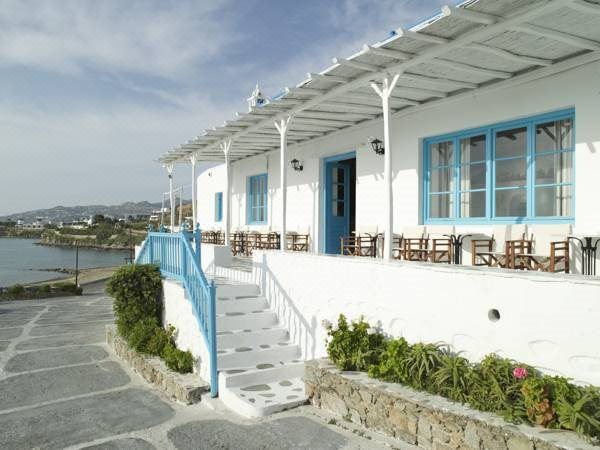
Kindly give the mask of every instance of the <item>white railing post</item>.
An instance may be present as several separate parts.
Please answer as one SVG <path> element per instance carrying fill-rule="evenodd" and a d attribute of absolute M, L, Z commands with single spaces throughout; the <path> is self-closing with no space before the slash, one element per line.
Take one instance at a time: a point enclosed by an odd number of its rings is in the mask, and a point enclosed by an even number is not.
<path fill-rule="evenodd" d="M 286 154 L 287 150 L 287 132 L 292 117 L 288 116 L 287 118 L 275 121 L 275 126 L 280 135 L 280 175 L 281 197 L 281 212 L 280 251 L 286 251 L 287 249 L 287 188 L 287 158 Z"/>
<path fill-rule="evenodd" d="M 197 158 L 196 154 L 192 154 L 190 157 L 192 184 L 192 231 L 197 227 L 197 220 L 198 222 L 197 213 L 197 185 L 196 168 Z"/>
<path fill-rule="evenodd" d="M 391 80 L 387 77 L 383 79 L 381 86 L 379 86 L 375 83 L 371 83 L 371 86 L 377 94 L 381 97 L 382 101 L 384 128 L 384 181 L 385 197 L 384 240 L 383 259 L 388 260 L 392 259 L 393 237 L 393 200 L 392 177 L 392 152 L 390 128 L 390 113 L 389 98 L 398 80 L 400 74 L 395 74 Z"/>
<path fill-rule="evenodd" d="M 230 156 L 231 140 L 229 139 L 221 143 L 221 150 L 223 151 L 225 159 L 225 183 L 226 183 L 224 199 L 223 198 L 224 220 L 225 229 L 224 232 L 224 244 L 228 246 L 230 243 L 230 228 L 231 224 L 230 215 L 230 196 L 231 192 L 230 179 L 230 173 L 231 169 L 230 164 Z"/>
<path fill-rule="evenodd" d="M 170 231 L 173 232 L 174 228 L 175 219 L 174 196 L 173 185 L 173 181 L 172 176 L 174 168 L 174 163 L 169 163 L 164 166 L 167 170 L 169 181 L 169 188 L 170 210 L 170 227 L 171 227 Z"/>

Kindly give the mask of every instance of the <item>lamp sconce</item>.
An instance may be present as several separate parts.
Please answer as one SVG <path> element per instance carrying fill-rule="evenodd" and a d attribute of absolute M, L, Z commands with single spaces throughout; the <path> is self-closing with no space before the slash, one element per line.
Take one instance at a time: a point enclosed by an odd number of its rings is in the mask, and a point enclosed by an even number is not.
<path fill-rule="evenodd" d="M 385 153 L 385 149 L 382 141 L 377 138 L 370 138 L 369 141 L 374 152 L 378 155 L 382 155 Z"/>
<path fill-rule="evenodd" d="M 298 159 L 294 158 L 294 159 L 290 161 L 290 163 L 292 167 L 295 171 L 301 171 L 303 170 L 303 166 Z"/>

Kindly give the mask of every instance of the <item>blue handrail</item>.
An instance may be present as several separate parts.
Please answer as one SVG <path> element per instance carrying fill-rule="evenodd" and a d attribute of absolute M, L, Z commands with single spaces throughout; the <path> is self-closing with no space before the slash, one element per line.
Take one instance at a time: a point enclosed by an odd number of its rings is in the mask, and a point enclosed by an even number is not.
<path fill-rule="evenodd" d="M 214 281 L 209 282 L 201 268 L 200 260 L 201 240 L 200 230 L 198 229 L 193 233 L 184 230 L 177 233 L 149 232 L 141 250 L 135 262 L 139 264 L 148 264 L 153 263 L 159 265 L 162 275 L 180 280 L 183 284 L 191 302 L 196 319 L 209 351 L 211 375 L 210 374 L 211 396 L 215 398 L 218 394 L 217 352 L 216 337 L 216 290 Z M 195 246 L 191 246 L 192 236 Z"/>

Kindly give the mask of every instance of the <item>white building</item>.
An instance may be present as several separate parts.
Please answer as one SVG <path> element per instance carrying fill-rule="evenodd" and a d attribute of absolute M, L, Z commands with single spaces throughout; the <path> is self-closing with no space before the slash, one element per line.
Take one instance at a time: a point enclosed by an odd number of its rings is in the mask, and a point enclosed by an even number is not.
<path fill-rule="evenodd" d="M 254 251 L 254 270 L 249 276 L 227 264 L 228 247 L 203 246 L 204 270 L 256 283 L 305 359 L 324 355 L 324 333 L 318 324 L 343 312 L 352 318 L 362 314 L 388 332 L 414 341 L 446 341 L 474 360 L 491 351 L 530 363 L 546 371 L 574 377 L 578 381 L 600 384 L 599 319 L 600 277 L 582 276 L 581 249 L 576 240 L 570 240 L 570 275 L 469 266 L 471 259 L 470 237 L 463 242 L 463 265 L 434 264 L 430 262 L 392 261 L 397 238 L 403 235 L 494 235 L 499 246 L 518 230 L 535 243 L 533 253 L 549 255 L 550 241 L 589 237 L 594 244 L 600 236 L 600 210 L 597 197 L 600 163 L 600 6 L 596 2 L 576 0 L 469 0 L 407 30 L 400 29 L 385 40 L 365 47 L 348 58 L 336 58 L 331 66 L 289 89 L 281 96 L 195 138 L 161 157 L 171 172 L 174 164 L 191 162 L 196 195 L 194 217 L 202 230 L 222 229 L 229 245 L 234 230 L 305 231 L 310 235 L 310 252 Z M 380 233 L 378 258 L 330 257 L 340 253 L 340 236 L 375 230 Z M 217 161 L 224 163 L 195 176 L 195 163 Z M 385 154 L 377 154 L 373 148 L 374 137 L 382 142 Z M 303 170 L 292 168 L 295 159 Z"/>

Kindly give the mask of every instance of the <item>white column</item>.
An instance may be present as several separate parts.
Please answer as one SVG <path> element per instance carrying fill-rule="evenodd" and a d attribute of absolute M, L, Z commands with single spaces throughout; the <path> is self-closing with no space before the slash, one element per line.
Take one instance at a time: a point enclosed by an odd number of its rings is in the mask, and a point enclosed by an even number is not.
<path fill-rule="evenodd" d="M 169 163 L 165 165 L 165 167 L 168 173 L 169 183 L 169 188 L 170 210 L 170 230 L 172 233 L 174 229 L 175 217 L 175 204 L 173 186 L 173 181 L 172 176 L 174 168 L 174 163 Z"/>
<path fill-rule="evenodd" d="M 225 160 L 225 183 L 226 183 L 224 199 L 223 198 L 224 220 L 224 227 L 225 225 L 224 235 L 225 245 L 230 245 L 230 229 L 231 225 L 230 214 L 230 196 L 231 192 L 230 181 L 230 154 L 231 140 L 229 139 L 221 143 L 220 147 L 224 154 Z"/>
<path fill-rule="evenodd" d="M 197 184 L 196 169 L 197 157 L 194 153 L 190 157 L 191 168 L 192 182 L 192 231 L 196 229 L 198 221 L 197 212 Z"/>
<path fill-rule="evenodd" d="M 287 238 L 286 240 L 287 232 L 286 220 L 287 212 L 287 158 L 286 154 L 287 150 L 287 131 L 291 120 L 291 116 L 288 116 L 287 118 L 275 121 L 275 126 L 280 134 L 280 175 L 281 197 L 281 212 L 280 251 L 287 251 Z"/>
<path fill-rule="evenodd" d="M 383 259 L 388 260 L 392 259 L 393 238 L 393 201 L 392 178 L 392 151 L 390 131 L 390 113 L 389 98 L 399 78 L 399 74 L 395 74 L 391 80 L 387 77 L 383 79 L 381 86 L 379 86 L 375 83 L 371 83 L 372 87 L 382 100 L 384 128 L 384 146 L 385 150 L 384 157 L 384 174 L 385 206 L 384 229 L 384 244 Z"/>

